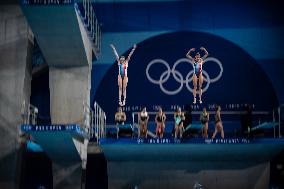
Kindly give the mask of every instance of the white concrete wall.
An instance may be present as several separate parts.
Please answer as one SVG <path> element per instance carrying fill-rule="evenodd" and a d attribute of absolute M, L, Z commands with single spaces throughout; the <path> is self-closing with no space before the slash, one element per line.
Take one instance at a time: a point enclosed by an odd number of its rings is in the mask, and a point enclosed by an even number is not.
<path fill-rule="evenodd" d="M 50 102 L 50 107 L 52 124 L 68 124 L 73 123 L 82 124 L 84 116 L 83 107 L 83 102 L 89 102 L 90 97 L 89 74 L 89 66 L 81 66 L 83 67 L 63 68 L 59 68 L 51 67 L 49 72 Z"/>
<path fill-rule="evenodd" d="M 28 40 L 29 32 L 29 28 L 19 6 L 13 5 L 5 6 L 1 5 L 0 8 L 0 188 L 3 189 L 16 187 L 15 181 L 16 175 L 16 151 L 18 147 L 18 130 L 21 123 L 21 106 L 23 101 L 29 102 L 30 97 L 31 79 L 31 59 L 32 43 Z"/>

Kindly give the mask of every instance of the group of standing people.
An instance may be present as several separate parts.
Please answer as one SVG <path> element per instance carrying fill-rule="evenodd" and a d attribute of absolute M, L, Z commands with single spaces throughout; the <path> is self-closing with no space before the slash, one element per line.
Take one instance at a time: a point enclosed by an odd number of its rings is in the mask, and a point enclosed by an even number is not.
<path fill-rule="evenodd" d="M 184 125 L 186 117 L 184 113 L 182 112 L 180 107 L 179 106 L 174 114 L 174 138 L 182 138 L 185 128 L 189 125 Z M 156 136 L 160 138 L 163 138 L 165 127 L 166 118 L 166 114 L 163 112 L 161 107 L 159 107 L 158 111 L 155 117 L 156 129 Z M 138 114 L 138 118 L 140 127 L 140 137 L 144 137 L 147 138 L 147 125 L 149 120 L 149 116 L 147 112 L 145 106 L 142 111 Z M 215 116 L 215 129 L 211 139 L 215 138 L 217 133 L 219 132 L 221 133 L 221 137 L 224 138 L 224 134 L 223 125 L 221 119 L 221 107 L 217 105 Z M 202 137 L 204 138 L 208 138 L 208 130 L 209 114 L 204 106 L 202 114 L 200 116 L 200 121 L 202 124 Z"/>
<path fill-rule="evenodd" d="M 179 106 L 174 114 L 174 138 L 182 138 L 184 132 L 186 127 L 188 126 L 185 120 L 186 120 L 186 115 L 182 112 L 180 107 Z M 156 136 L 160 138 L 163 138 L 166 125 L 166 115 L 163 111 L 161 107 L 159 107 L 157 112 L 155 116 L 156 129 L 155 132 Z M 146 107 L 144 107 L 140 113 L 139 111 L 138 117 L 138 121 L 139 127 L 140 137 L 145 138 L 147 138 L 148 132 L 147 126 L 149 121 L 149 115 L 146 109 Z M 215 129 L 211 139 L 215 138 L 217 133 L 219 132 L 221 133 L 221 137 L 224 138 L 224 133 L 223 126 L 221 118 L 221 107 L 217 105 L 215 116 Z M 200 115 L 200 121 L 202 125 L 202 137 L 206 139 L 208 135 L 209 111 L 208 113 L 205 107 L 204 107 L 202 112 Z M 120 108 L 119 106 L 118 111 L 115 115 L 115 119 L 117 127 L 120 124 L 124 124 L 125 120 L 126 120 L 126 116 L 125 112 L 123 112 L 121 106 Z"/>

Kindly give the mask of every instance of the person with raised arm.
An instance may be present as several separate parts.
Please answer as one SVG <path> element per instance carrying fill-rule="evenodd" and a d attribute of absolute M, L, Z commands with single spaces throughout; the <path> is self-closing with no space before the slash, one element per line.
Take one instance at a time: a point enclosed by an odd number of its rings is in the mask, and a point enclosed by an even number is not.
<path fill-rule="evenodd" d="M 191 53 L 195 51 L 195 48 L 191 48 L 186 55 L 186 57 L 190 59 L 192 61 L 194 69 L 193 77 L 192 77 L 194 89 L 193 90 L 193 95 L 194 99 L 193 103 L 196 104 L 197 82 L 198 80 L 199 88 L 199 94 L 200 100 L 199 98 L 200 105 L 202 102 L 202 86 L 203 82 L 202 67 L 205 59 L 207 58 L 208 54 L 207 50 L 203 47 L 201 47 L 200 50 L 204 52 L 204 56 L 203 54 L 202 58 L 199 52 L 196 53 L 194 59 L 191 55 Z"/>
<path fill-rule="evenodd" d="M 128 82 L 127 70 L 128 68 L 128 63 L 135 50 L 137 46 L 135 43 L 132 49 L 126 59 L 124 56 L 119 56 L 115 47 L 113 44 L 110 45 L 113 50 L 114 53 L 118 64 L 118 77 L 119 95 L 119 104 L 120 106 L 124 106 L 126 103 L 126 90 Z M 123 101 L 121 100 L 122 96 L 123 94 Z"/>

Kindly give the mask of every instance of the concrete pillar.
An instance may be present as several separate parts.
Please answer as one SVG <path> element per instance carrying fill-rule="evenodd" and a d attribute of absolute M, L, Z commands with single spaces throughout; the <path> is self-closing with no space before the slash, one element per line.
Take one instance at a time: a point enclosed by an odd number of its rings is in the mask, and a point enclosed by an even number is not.
<path fill-rule="evenodd" d="M 21 123 L 21 106 L 24 100 L 29 104 L 31 83 L 31 67 L 32 43 L 29 39 L 30 35 L 28 25 L 24 16 L 19 6 L 17 5 L 1 5 L 0 8 L 0 189 L 12 188 L 16 188 L 15 180 L 16 178 L 16 153 L 18 146 L 18 139 L 19 127 Z"/>
<path fill-rule="evenodd" d="M 51 67 L 49 73 L 50 97 L 50 107 L 52 124 L 68 124 L 72 123 L 83 124 L 83 117 L 84 119 L 83 110 L 83 102 L 89 104 L 90 95 L 89 74 L 89 66 L 83 66 L 81 67 L 63 68 L 59 68 Z"/>
<path fill-rule="evenodd" d="M 50 67 L 49 72 L 50 98 L 50 104 L 51 118 L 52 124 L 67 124 L 74 123 L 79 124 L 82 126 L 84 122 L 84 116 L 83 105 L 84 103 L 89 106 L 90 92 L 90 66 L 83 66 L 81 67 L 62 68 Z M 66 165 L 59 165 L 53 164 L 53 170 L 54 182 L 53 184 L 55 189 L 59 188 L 62 189 L 66 188 L 70 188 L 74 189 L 81 188 L 81 177 L 82 171 L 81 162 L 78 162 L 78 164 Z"/>
<path fill-rule="evenodd" d="M 89 40 L 88 35 L 85 30 L 78 15 L 78 21 L 80 28 L 82 40 L 84 45 L 88 64 L 87 66 L 71 67 L 49 67 L 49 77 L 50 99 L 50 110 L 51 120 L 52 124 L 80 124 L 82 127 L 84 123 L 84 104 L 90 107 L 90 98 L 91 80 L 92 58 L 92 46 Z M 70 165 L 60 164 L 62 165 L 53 163 L 53 185 L 55 189 L 59 188 L 62 189 L 68 188 L 75 189 L 81 188 L 81 176 L 84 172 L 81 161 L 80 163 Z"/>

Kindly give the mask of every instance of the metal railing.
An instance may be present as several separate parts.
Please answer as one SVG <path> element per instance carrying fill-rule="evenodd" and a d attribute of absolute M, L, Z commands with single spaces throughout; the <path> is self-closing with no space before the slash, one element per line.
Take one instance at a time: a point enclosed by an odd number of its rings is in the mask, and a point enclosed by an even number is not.
<path fill-rule="evenodd" d="M 22 119 L 22 123 L 24 124 L 35 125 L 37 124 L 38 108 L 34 106 L 33 105 L 28 103 L 25 101 L 23 101 L 21 111 Z"/>
<path fill-rule="evenodd" d="M 106 115 L 104 111 L 102 109 L 98 104 L 96 101 L 94 104 L 94 134 L 97 140 L 98 143 L 99 141 L 99 139 L 102 138 L 106 137 Z"/>
<path fill-rule="evenodd" d="M 273 121 L 272 119 L 273 125 L 273 135 L 275 139 L 276 137 L 276 127 L 275 129 L 276 125 L 275 122 L 276 124 L 275 115 L 275 109 L 273 109 L 272 113 L 272 117 Z M 279 123 L 280 125 L 280 122 Z"/>
<path fill-rule="evenodd" d="M 89 138 L 92 138 L 94 134 L 93 129 L 94 131 L 94 120 L 93 122 L 94 118 L 94 113 L 91 109 L 87 103 L 83 102 L 83 111 L 84 115 L 83 126 L 84 131 L 87 133 Z"/>
<path fill-rule="evenodd" d="M 221 111 L 221 114 L 224 115 L 239 115 L 246 114 L 246 111 Z M 255 115 L 268 115 L 271 114 L 267 111 L 253 111 L 252 114 Z M 135 120 L 135 115 L 137 115 L 137 118 L 140 112 L 135 112 L 137 111 L 133 112 L 132 113 L 132 122 L 133 124 L 138 123 L 138 119 L 137 122 L 135 122 L 136 118 Z M 162 113 L 165 113 L 167 115 L 174 115 L 175 111 L 165 111 Z M 203 112 L 201 111 L 192 111 L 191 114 L 194 115 L 199 115 Z M 151 111 L 146 113 L 148 113 L 148 115 L 156 115 L 157 113 L 157 111 Z M 215 113 L 215 111 L 206 111 L 210 114 L 214 115 Z"/>
<path fill-rule="evenodd" d="M 278 108 L 278 120 L 279 118 L 278 123 L 279 123 L 278 130 L 278 134 L 279 138 L 283 137 L 281 135 L 281 124 L 282 120 L 281 117 L 281 113 L 283 110 L 282 109 L 284 108 L 284 104 L 281 104 Z"/>
<path fill-rule="evenodd" d="M 94 8 L 92 2 L 92 0 L 82 0 L 82 4 L 76 3 L 75 4 L 76 11 L 77 9 L 80 15 L 85 27 L 89 34 L 90 38 L 92 41 L 95 48 L 97 54 L 99 54 L 101 50 L 101 42 L 102 34 L 100 24 L 96 16 Z"/>

